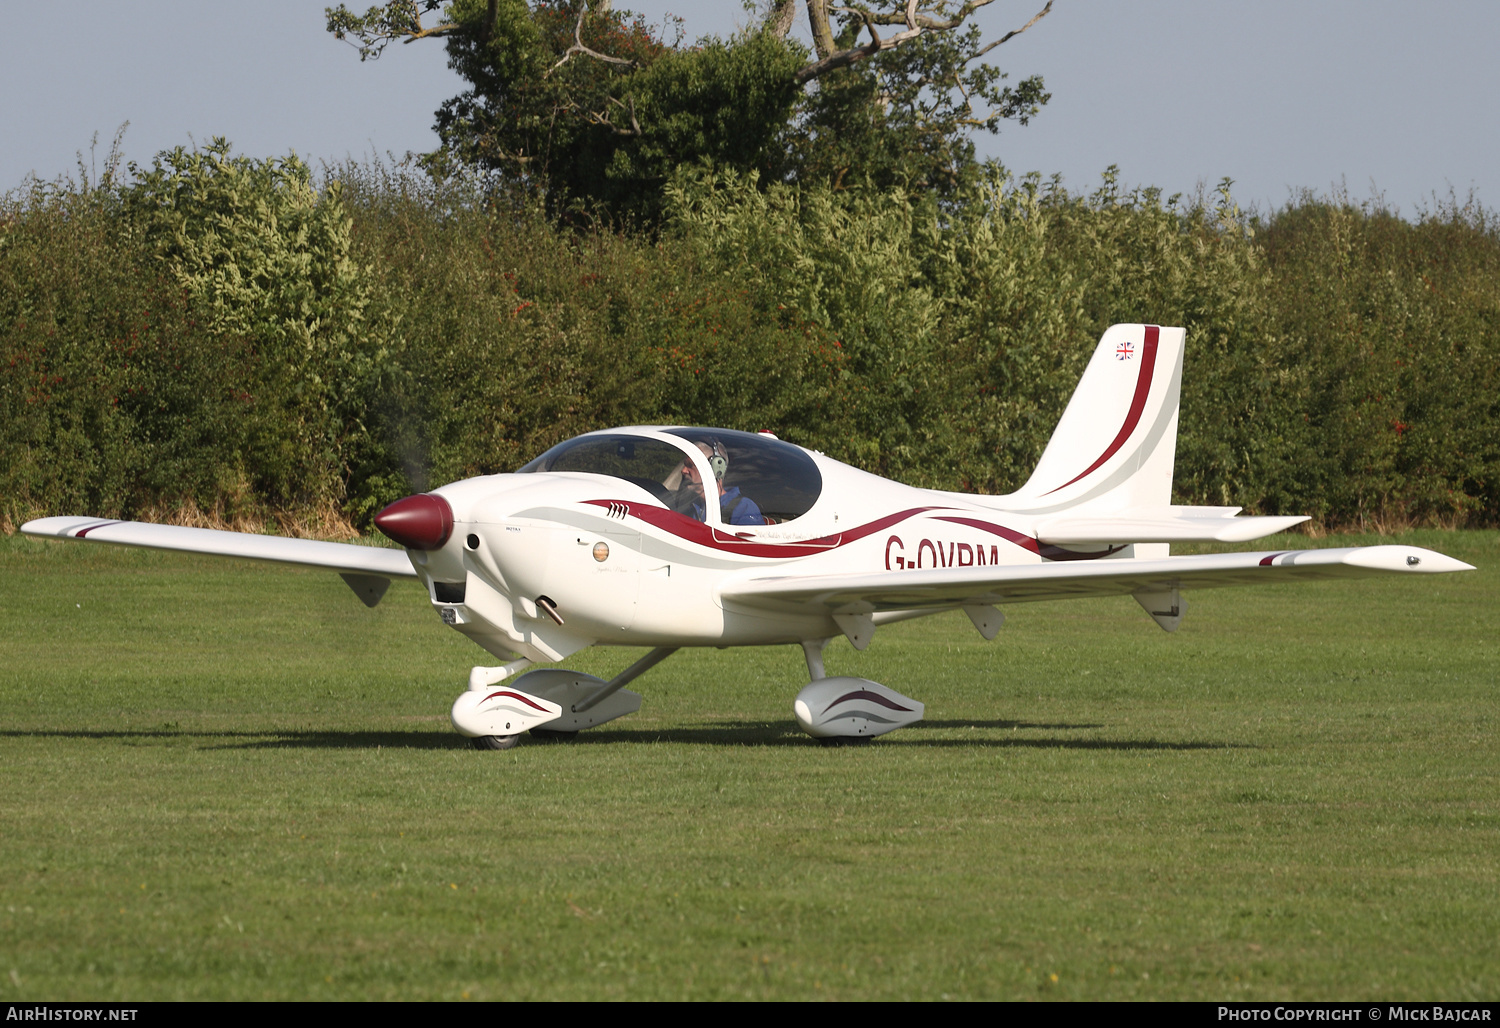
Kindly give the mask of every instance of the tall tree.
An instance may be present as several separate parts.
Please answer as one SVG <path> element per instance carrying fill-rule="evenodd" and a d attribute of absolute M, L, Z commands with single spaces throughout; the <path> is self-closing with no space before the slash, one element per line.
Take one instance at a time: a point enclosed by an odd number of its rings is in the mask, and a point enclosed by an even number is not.
<path fill-rule="evenodd" d="M 979 25 L 965 21 L 985 2 L 965 4 L 942 18 L 918 10 L 919 4 L 907 0 L 898 14 L 877 14 L 864 9 L 845 9 L 839 33 L 823 32 L 814 8 L 827 0 L 808 0 L 820 56 L 797 72 L 807 81 L 817 81 L 787 133 L 790 172 L 798 178 L 842 183 L 863 178 L 884 186 L 898 182 L 947 192 L 957 187 L 975 165 L 974 131 L 997 133 L 1006 120 L 1025 125 L 1050 98 L 1039 75 L 1010 86 L 1004 73 L 981 60 L 995 47 L 1030 27 L 1050 11 L 1051 1 L 1025 25 L 987 43 Z M 878 28 L 901 16 L 903 31 L 882 36 Z"/>
<path fill-rule="evenodd" d="M 827 0 L 804 0 L 813 39 L 813 53 L 789 36 L 798 7 L 796 0 L 769 0 L 756 27 L 730 40 L 708 38 L 691 45 L 661 40 L 640 18 L 603 0 L 392 0 L 358 15 L 342 5 L 327 10 L 327 30 L 358 47 L 362 59 L 375 59 L 392 43 L 444 38 L 451 65 L 471 87 L 439 108 L 436 127 L 444 145 L 427 159 L 436 171 L 456 162 L 505 172 L 509 181 L 544 194 L 555 209 L 576 202 L 601 202 L 617 212 L 649 219 L 658 212 L 662 185 L 681 164 L 705 160 L 774 177 L 816 178 L 841 183 L 861 178 L 943 186 L 955 184 L 973 161 L 972 130 L 996 131 L 1005 119 L 1025 123 L 1049 99 L 1038 76 L 1012 87 L 983 59 L 995 47 L 1029 28 L 1050 11 L 1051 1 L 1023 25 L 986 42 L 975 16 L 995 0 L 890 0 L 836 7 Z"/>

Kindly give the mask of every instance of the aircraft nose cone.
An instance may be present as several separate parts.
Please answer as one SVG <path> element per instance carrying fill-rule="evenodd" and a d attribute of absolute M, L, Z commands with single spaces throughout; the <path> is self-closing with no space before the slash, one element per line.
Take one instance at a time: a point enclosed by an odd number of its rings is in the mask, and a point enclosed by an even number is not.
<path fill-rule="evenodd" d="M 450 537 L 454 523 L 451 507 L 443 497 L 431 494 L 418 494 L 401 499 L 384 508 L 374 519 L 377 528 L 394 541 L 409 549 L 428 551 L 440 549 Z"/>

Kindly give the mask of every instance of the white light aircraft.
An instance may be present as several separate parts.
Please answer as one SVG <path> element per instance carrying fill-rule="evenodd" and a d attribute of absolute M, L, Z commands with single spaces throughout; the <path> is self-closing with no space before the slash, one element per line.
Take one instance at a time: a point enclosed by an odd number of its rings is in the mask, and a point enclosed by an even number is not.
<path fill-rule="evenodd" d="M 792 705 L 800 728 L 828 743 L 867 739 L 920 720 L 924 705 L 870 680 L 825 676 L 822 649 L 840 634 L 862 651 L 882 624 L 960 608 L 987 641 L 1001 629 L 1003 604 L 1128 593 L 1169 633 L 1183 618 L 1185 589 L 1293 580 L 1470 570 L 1472 566 L 1430 550 L 1396 545 L 1169 556 L 1174 541 L 1246 542 L 1288 529 L 1305 517 L 1239 517 L 1239 508 L 1170 504 L 1185 331 L 1148 325 L 1117 325 L 1106 331 L 1032 476 L 1019 491 L 998 497 L 909 488 L 761 433 L 685 427 L 629 427 L 589 433 L 559 444 L 511 474 L 480 476 L 397 501 L 379 514 L 375 524 L 404 550 L 80 517 L 50 517 L 24 524 L 27 535 L 157 548 L 325 568 L 339 573 L 369 607 L 377 604 L 394 577 L 420 580 L 439 619 L 507 663 L 475 667 L 451 711 L 454 727 L 483 749 L 507 749 L 525 733 L 567 735 L 639 710 L 641 696 L 622 687 L 682 647 L 796 644 L 803 648 L 810 680 Z M 593 644 L 651 648 L 610 681 L 558 668 L 536 669 L 505 682 L 533 663 L 554 663 Z"/>

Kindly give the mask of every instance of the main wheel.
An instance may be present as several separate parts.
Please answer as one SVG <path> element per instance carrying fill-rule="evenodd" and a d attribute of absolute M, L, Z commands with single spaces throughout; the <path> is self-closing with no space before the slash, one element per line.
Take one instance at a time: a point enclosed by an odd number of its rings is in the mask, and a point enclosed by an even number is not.
<path fill-rule="evenodd" d="M 478 750 L 489 750 L 498 751 L 512 749 L 520 743 L 520 734 L 507 736 L 480 736 L 471 738 L 471 745 Z"/>

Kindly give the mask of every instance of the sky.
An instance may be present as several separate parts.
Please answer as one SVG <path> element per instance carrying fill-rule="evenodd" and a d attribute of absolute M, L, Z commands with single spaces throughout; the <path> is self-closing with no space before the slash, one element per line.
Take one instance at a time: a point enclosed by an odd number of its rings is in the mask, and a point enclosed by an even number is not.
<path fill-rule="evenodd" d="M 979 139 L 981 151 L 1016 172 L 1058 173 L 1072 190 L 1091 190 L 1107 166 L 1118 165 L 1122 182 L 1189 194 L 1230 177 L 1240 206 L 1274 210 L 1302 190 L 1380 200 L 1410 217 L 1450 196 L 1500 206 L 1500 132 L 1483 127 L 1500 96 L 1500 64 L 1490 52 L 1500 35 L 1500 4 L 1489 0 L 1257 0 L 1253 4 L 1206 0 L 1056 0 L 1050 15 L 990 55 L 1015 80 L 1040 73 L 1054 98 L 1032 123 Z M 20 186 L 30 173 L 46 181 L 75 171 L 97 134 L 96 166 L 122 124 L 124 157 L 143 164 L 159 151 L 226 136 L 240 153 L 264 158 L 293 152 L 315 164 L 433 149 L 432 112 L 464 85 L 448 68 L 440 40 L 392 46 L 379 61 L 361 62 L 355 50 L 324 32 L 324 3 L 280 0 L 227 4 L 157 0 L 46 5 L 0 0 L 7 29 L 0 46 L 0 192 Z M 688 39 L 731 33 L 748 19 L 739 0 L 615 0 L 659 25 L 668 12 L 679 16 Z M 1043 0 L 996 0 L 977 16 L 990 38 L 1025 23 Z M 795 30 L 807 39 L 805 14 Z"/>

